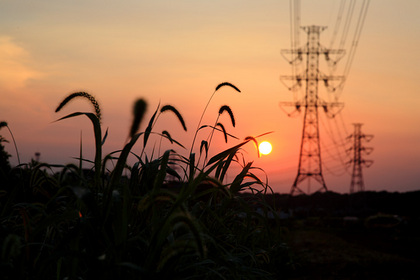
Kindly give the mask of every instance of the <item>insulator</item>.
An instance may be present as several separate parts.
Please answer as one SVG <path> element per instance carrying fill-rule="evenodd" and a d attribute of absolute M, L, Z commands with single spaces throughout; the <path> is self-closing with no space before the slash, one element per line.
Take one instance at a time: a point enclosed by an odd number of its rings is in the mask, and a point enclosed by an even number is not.
<path fill-rule="evenodd" d="M 325 51 L 324 55 L 325 53 L 325 57 L 326 61 L 329 61 L 330 60 L 329 55 L 329 51 Z"/>

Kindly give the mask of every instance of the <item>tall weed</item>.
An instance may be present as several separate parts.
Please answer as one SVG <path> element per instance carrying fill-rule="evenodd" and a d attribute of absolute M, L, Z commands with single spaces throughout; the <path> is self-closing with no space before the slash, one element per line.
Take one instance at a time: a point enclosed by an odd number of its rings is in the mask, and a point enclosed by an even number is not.
<path fill-rule="evenodd" d="M 240 161 L 242 148 L 250 142 L 257 142 L 258 137 L 248 137 L 231 147 L 207 159 L 214 132 L 221 132 L 226 139 L 234 136 L 228 133 L 218 117 L 227 112 L 234 127 L 235 121 L 231 108 L 225 105 L 220 108 L 215 125 L 201 125 L 203 116 L 212 97 L 221 87 L 228 86 L 239 92 L 238 88 L 229 83 L 222 83 L 216 87 L 199 120 L 190 152 L 186 157 L 170 149 L 150 154 L 146 154 L 146 147 L 151 140 L 150 135 L 156 135 L 178 147 L 185 147 L 166 130 L 159 132 L 154 131 L 155 125 L 162 115 L 171 112 L 186 132 L 187 126 L 180 112 L 173 105 L 158 106 L 144 129 L 140 130 L 147 104 L 142 98 L 134 105 L 133 122 L 128 133 L 129 138 L 122 149 L 103 156 L 102 148 L 107 137 L 107 132 L 102 136 L 100 108 L 95 99 L 87 93 L 78 93 L 67 96 L 59 105 L 57 112 L 75 97 L 84 97 L 92 102 L 95 112 L 74 112 L 58 119 L 62 121 L 84 116 L 92 122 L 95 141 L 95 157 L 93 161 L 83 159 L 82 148 L 79 157 L 79 166 L 72 164 L 61 166 L 60 172 L 52 172 L 53 165 L 35 162 L 16 168 L 9 172 L 8 186 L 2 187 L 3 194 L 0 198 L 1 212 L 1 268 L 5 279 L 184 279 L 197 278 L 220 279 L 274 279 L 279 276 L 269 268 L 286 262 L 283 256 L 282 242 L 272 206 L 265 201 L 264 196 L 271 187 L 252 172 L 259 169 L 252 166 L 252 162 Z M 199 158 L 192 151 L 199 130 L 210 127 L 211 131 L 206 140 L 201 141 Z M 242 170 L 228 183 L 225 176 L 233 164 L 240 165 Z M 137 160 L 131 167 L 127 161 L 129 155 L 134 155 Z M 141 152 L 135 154 L 134 147 L 142 139 Z M 82 162 L 93 165 L 93 169 L 82 169 Z M 198 167 L 201 155 L 205 158 L 202 167 Z M 109 161 L 115 162 L 112 169 L 106 168 Z M 269 220 L 269 213 L 275 217 Z"/>

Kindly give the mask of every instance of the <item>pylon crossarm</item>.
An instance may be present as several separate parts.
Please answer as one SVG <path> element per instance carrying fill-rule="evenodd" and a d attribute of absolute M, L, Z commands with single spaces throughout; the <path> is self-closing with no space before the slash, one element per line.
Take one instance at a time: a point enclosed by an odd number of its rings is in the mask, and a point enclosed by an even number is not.
<path fill-rule="evenodd" d="M 302 52 L 304 52 L 300 49 L 295 50 L 291 50 L 283 49 L 285 50 L 281 50 L 281 52 L 280 52 L 282 56 L 288 63 L 292 65 L 293 64 L 297 64 L 302 61 Z M 284 54 L 288 54 L 292 55 L 292 59 L 290 59 Z M 295 55 L 297 56 L 293 58 L 293 55 Z"/>
<path fill-rule="evenodd" d="M 285 112 L 287 116 L 292 117 L 299 114 L 301 112 L 301 108 L 302 106 L 300 101 L 296 102 L 280 102 L 279 105 L 281 109 Z M 295 107 L 295 108 L 296 109 L 289 113 L 284 108 L 284 106 Z"/>

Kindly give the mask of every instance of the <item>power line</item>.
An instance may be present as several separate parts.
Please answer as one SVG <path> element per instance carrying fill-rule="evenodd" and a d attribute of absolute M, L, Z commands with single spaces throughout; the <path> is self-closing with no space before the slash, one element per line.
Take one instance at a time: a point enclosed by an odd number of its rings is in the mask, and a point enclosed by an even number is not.
<path fill-rule="evenodd" d="M 353 16 L 354 9 L 356 4 L 355 0 L 351 0 L 348 8 L 343 29 L 343 32 L 341 38 L 339 47 L 340 49 L 343 48 L 346 42 L 350 27 Z"/>
<path fill-rule="evenodd" d="M 338 99 L 342 93 L 343 88 L 348 76 L 352 64 L 355 56 L 356 50 L 358 46 L 359 41 L 364 25 L 368 9 L 370 2 L 370 0 L 364 0 L 360 9 L 359 15 L 356 26 L 352 42 L 348 56 L 348 57 L 343 73 L 344 81 L 340 84 L 339 89 L 337 92 L 336 99 Z"/>
<path fill-rule="evenodd" d="M 333 46 L 339 30 L 340 28 L 342 18 L 345 6 L 345 0 L 341 0 L 340 3 L 339 9 L 335 25 L 330 44 L 330 49 L 334 47 Z"/>
<path fill-rule="evenodd" d="M 344 71 L 344 75 L 346 78 L 348 74 L 355 55 L 355 52 L 358 45 L 358 41 L 359 41 L 364 24 L 368 9 L 370 1 L 371 0 L 364 0 L 360 12 L 353 39 L 350 51 L 349 52 L 349 57 Z"/>
<path fill-rule="evenodd" d="M 322 118 L 320 118 L 322 127 L 323 127 L 333 144 L 332 148 L 335 148 L 338 159 L 345 168 L 346 168 L 346 161 L 342 156 L 343 153 L 339 150 L 341 149 L 344 153 L 345 155 L 345 151 L 347 148 L 344 139 L 341 135 L 338 136 L 339 142 L 336 140 L 337 138 L 334 134 L 333 130 L 335 129 L 331 128 L 331 125 L 329 121 L 331 119 L 327 119 L 327 122 L 328 126 L 326 126 Z M 335 130 L 336 131 L 340 132 L 339 131 L 337 124 Z M 336 117 L 332 118 L 336 121 Z"/>

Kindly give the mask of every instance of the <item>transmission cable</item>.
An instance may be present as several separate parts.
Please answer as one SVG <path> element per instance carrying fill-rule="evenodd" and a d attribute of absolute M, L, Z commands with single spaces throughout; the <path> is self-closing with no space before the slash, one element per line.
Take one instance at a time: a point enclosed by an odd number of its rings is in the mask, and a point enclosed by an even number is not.
<path fill-rule="evenodd" d="M 342 18 L 344 10 L 346 0 L 341 0 L 337 17 L 335 25 L 330 44 L 330 49 L 332 49 L 339 30 L 340 28 Z"/>
<path fill-rule="evenodd" d="M 360 10 L 359 16 L 355 30 L 352 43 L 350 49 L 348 57 L 343 73 L 343 82 L 340 84 L 339 89 L 337 92 L 336 97 L 338 99 L 342 93 L 343 88 L 348 76 L 355 54 L 358 44 L 364 25 L 368 9 L 370 2 L 370 0 L 364 0 L 362 4 L 362 6 Z"/>

